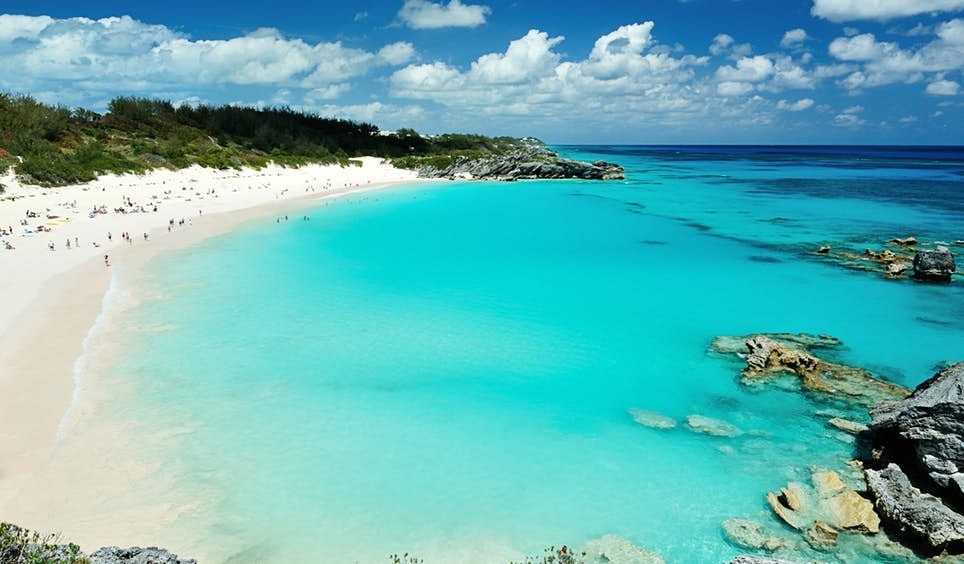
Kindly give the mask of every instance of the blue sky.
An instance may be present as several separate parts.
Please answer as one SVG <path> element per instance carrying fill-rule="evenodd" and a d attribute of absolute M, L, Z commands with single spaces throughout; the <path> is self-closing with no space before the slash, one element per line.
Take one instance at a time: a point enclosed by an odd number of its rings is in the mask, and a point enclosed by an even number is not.
<path fill-rule="evenodd" d="M 46 102 L 102 110 L 114 95 L 161 97 L 179 103 L 285 105 L 311 112 L 372 122 L 387 130 L 410 126 L 424 133 L 451 131 L 538 136 L 552 143 L 846 143 L 964 144 L 964 0 L 671 0 L 599 1 L 403 0 L 343 3 L 293 1 L 169 0 L 165 2 L 2 0 L 0 18 L 0 91 L 29 93 Z"/>

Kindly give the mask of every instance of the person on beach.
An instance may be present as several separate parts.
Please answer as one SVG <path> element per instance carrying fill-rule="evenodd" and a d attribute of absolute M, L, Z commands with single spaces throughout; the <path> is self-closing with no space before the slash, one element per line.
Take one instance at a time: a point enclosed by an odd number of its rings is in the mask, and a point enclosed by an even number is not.
<path fill-rule="evenodd" d="M 105 266 L 109 267 L 110 265 L 109 259 L 109 255 L 105 253 L 104 258 Z"/>

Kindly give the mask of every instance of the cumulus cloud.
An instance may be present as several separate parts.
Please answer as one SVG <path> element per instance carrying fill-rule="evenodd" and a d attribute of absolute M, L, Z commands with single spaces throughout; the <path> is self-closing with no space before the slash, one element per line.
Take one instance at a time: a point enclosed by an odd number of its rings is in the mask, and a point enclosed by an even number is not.
<path fill-rule="evenodd" d="M 790 49 L 798 46 L 808 39 L 808 33 L 803 29 L 797 28 L 785 32 L 780 44 L 782 48 Z"/>
<path fill-rule="evenodd" d="M 957 82 L 943 79 L 939 79 L 928 84 L 926 88 L 926 92 L 933 95 L 954 96 L 958 94 L 960 86 Z"/>
<path fill-rule="evenodd" d="M 414 29 L 435 29 L 451 27 L 466 27 L 473 28 L 485 23 L 487 15 L 491 13 L 491 8 L 484 5 L 477 5 L 463 4 L 458 0 L 450 0 L 449 4 L 435 3 L 425 0 L 406 0 L 398 15 L 405 24 Z"/>
<path fill-rule="evenodd" d="M 747 82 L 731 81 L 725 81 L 717 84 L 717 92 L 723 96 L 741 96 L 748 93 L 754 89 L 753 85 Z"/>
<path fill-rule="evenodd" d="M 833 123 L 833 125 L 840 127 L 859 127 L 867 122 L 858 115 L 863 112 L 864 108 L 858 104 L 847 108 L 835 116 Z"/>
<path fill-rule="evenodd" d="M 911 83 L 924 79 L 926 73 L 939 73 L 964 69 L 964 19 L 954 19 L 936 26 L 937 38 L 917 49 L 906 49 L 894 42 L 881 42 L 871 33 L 834 39 L 829 46 L 829 53 L 839 60 L 861 64 L 840 83 L 846 88 L 852 91 L 899 82 Z"/>
<path fill-rule="evenodd" d="M 589 120 L 611 120 L 615 114 L 637 122 L 645 116 L 665 122 L 681 119 L 681 114 L 697 111 L 706 103 L 694 81 L 694 68 L 705 65 L 708 58 L 676 54 L 675 49 L 659 44 L 653 37 L 653 22 L 641 22 L 622 26 L 599 37 L 586 57 L 580 60 L 564 60 L 557 49 L 565 38 L 534 29 L 510 43 L 505 51 L 482 55 L 464 69 L 439 61 L 408 66 L 395 72 L 391 78 L 392 95 L 399 98 L 432 100 L 459 111 L 501 117 L 520 115 L 535 120 L 558 120 L 576 113 Z"/>
<path fill-rule="evenodd" d="M 794 112 L 798 112 L 806 110 L 812 107 L 815 103 L 813 99 L 805 98 L 794 102 L 790 102 L 786 100 L 780 100 L 777 105 L 777 109 Z"/>
<path fill-rule="evenodd" d="M 720 81 L 738 81 L 757 82 L 770 77 L 774 72 L 774 64 L 770 59 L 764 56 L 755 56 L 753 57 L 743 57 L 736 62 L 736 66 L 723 66 L 717 69 L 716 76 Z"/>
<path fill-rule="evenodd" d="M 0 89 L 36 89 L 41 85 L 57 84 L 90 91 L 136 92 L 154 96 L 164 91 L 221 85 L 272 85 L 282 87 L 316 88 L 366 74 L 378 66 L 397 66 L 415 58 L 414 48 L 408 43 L 391 43 L 375 53 L 344 46 L 340 42 L 311 44 L 296 38 L 287 38 L 277 29 L 263 28 L 243 36 L 217 40 L 195 40 L 161 25 L 149 25 L 125 16 L 94 20 L 86 18 L 57 19 L 46 17 L 0 15 L 0 53 Z"/>
<path fill-rule="evenodd" d="M 748 43 L 737 44 L 732 36 L 722 33 L 714 37 L 714 39 L 709 48 L 710 53 L 717 56 L 726 55 L 733 59 L 738 59 L 752 53 L 752 46 Z"/>
<path fill-rule="evenodd" d="M 964 9 L 964 0 L 814 0 L 811 11 L 813 15 L 837 22 L 860 20 L 886 20 L 934 12 L 952 12 Z"/>

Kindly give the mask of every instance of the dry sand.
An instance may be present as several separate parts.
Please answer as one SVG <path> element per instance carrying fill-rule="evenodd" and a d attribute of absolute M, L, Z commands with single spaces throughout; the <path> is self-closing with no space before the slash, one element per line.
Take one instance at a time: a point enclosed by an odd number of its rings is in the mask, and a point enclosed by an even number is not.
<path fill-rule="evenodd" d="M 363 158 L 361 168 L 312 165 L 296 169 L 271 166 L 261 170 L 219 171 L 197 167 L 180 171 L 157 171 L 144 175 L 105 176 L 87 185 L 49 189 L 19 184 L 9 171 L 0 181 L 7 189 L 0 197 L 0 226 L 14 233 L 0 236 L 0 273 L 3 291 L 0 312 L 0 519 L 45 531 L 59 531 L 89 550 L 104 544 L 155 544 L 157 531 L 190 507 L 171 507 L 169 503 L 150 504 L 146 499 L 115 499 L 118 492 L 151 470 L 143 467 L 104 468 L 109 462 L 92 460 L 91 440 L 120 449 L 129 438 L 120 429 L 94 428 L 80 444 L 69 440 L 78 423 L 97 402 L 96 384 L 86 380 L 79 402 L 74 367 L 84 353 L 85 341 L 97 321 L 114 273 L 138 268 L 158 252 L 191 245 L 257 217 L 297 212 L 305 199 L 320 199 L 416 180 L 414 174 L 382 163 L 376 158 Z M 165 485 L 157 483 L 150 489 L 161 492 Z M 125 232 L 131 233 L 130 243 L 120 236 Z M 90 213 L 103 206 L 108 213 Z M 77 508 L 89 503 L 90 511 Z M 29 209 L 38 217 L 26 217 Z M 8 241 L 15 249 L 3 248 Z"/>

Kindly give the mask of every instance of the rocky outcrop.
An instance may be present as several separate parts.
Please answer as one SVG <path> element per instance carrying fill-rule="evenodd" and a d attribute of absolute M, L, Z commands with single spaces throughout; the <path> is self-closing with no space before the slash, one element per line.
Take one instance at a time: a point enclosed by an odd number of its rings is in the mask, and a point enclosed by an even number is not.
<path fill-rule="evenodd" d="M 865 472 L 869 490 L 873 493 L 877 509 L 900 537 L 933 552 L 946 551 L 957 554 L 964 553 L 964 436 L 964 363 L 957 363 L 946 368 L 918 386 L 911 396 L 899 402 L 887 402 L 870 408 L 872 453 Z"/>
<path fill-rule="evenodd" d="M 909 475 L 919 480 L 923 489 L 932 490 L 959 507 L 964 507 L 964 361 L 946 368 L 918 386 L 911 396 L 902 401 L 884 403 L 870 408 L 872 439 L 879 463 L 895 462 Z"/>
<path fill-rule="evenodd" d="M 8 523 L 0 523 L 0 564 L 21 564 L 65 562 L 77 563 L 84 562 L 91 564 L 197 564 L 195 559 L 181 559 L 176 555 L 166 550 L 155 547 L 143 548 L 138 547 L 122 548 L 114 546 L 101 548 L 89 555 L 84 554 L 76 544 L 63 544 L 56 535 L 42 536 Z"/>
<path fill-rule="evenodd" d="M 876 508 L 893 527 L 900 537 L 908 540 L 913 544 L 921 545 L 933 552 L 948 551 L 952 553 L 964 553 L 964 517 L 949 508 L 938 498 L 932 495 L 923 493 L 913 485 L 898 465 L 891 463 L 881 470 L 869 469 L 865 471 L 868 488 L 874 494 Z"/>
<path fill-rule="evenodd" d="M 713 343 L 713 349 L 718 352 L 739 354 L 748 365 L 741 373 L 743 384 L 753 384 L 779 374 L 791 374 L 799 378 L 804 388 L 811 391 L 822 393 L 863 405 L 902 398 L 910 393 L 907 389 L 874 377 L 868 370 L 825 361 L 810 352 L 810 348 L 827 348 L 839 346 L 840 341 L 831 337 L 822 336 L 771 334 L 757 334 L 744 337 L 717 337 Z M 734 344 L 743 342 L 743 352 L 739 351 Z"/>
<path fill-rule="evenodd" d="M 561 158 L 558 154 L 542 146 L 529 146 L 524 148 L 501 154 L 480 158 L 456 157 L 451 165 L 443 167 L 429 165 L 417 169 L 418 176 L 429 178 L 453 178 L 483 180 L 560 179 L 571 179 L 612 180 L 624 178 L 624 169 L 618 165 L 602 161 L 587 162 Z"/>
<path fill-rule="evenodd" d="M 100 548 L 88 557 L 92 564 L 196 564 L 196 560 L 191 559 L 187 560 L 179 559 L 178 556 L 166 550 L 154 547 L 142 548 L 138 547 L 122 548 L 113 546 Z"/>
<path fill-rule="evenodd" d="M 950 281 L 953 274 L 956 270 L 956 266 L 953 254 L 945 246 L 938 246 L 934 251 L 920 251 L 916 253 L 913 259 L 914 277 L 920 279 L 924 280 L 945 281 Z"/>

